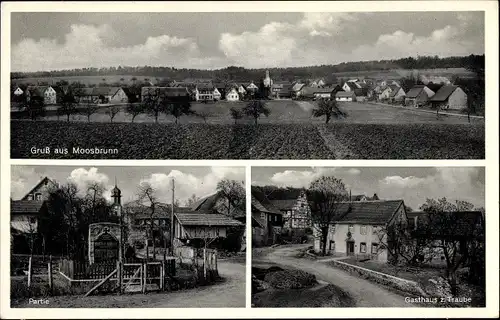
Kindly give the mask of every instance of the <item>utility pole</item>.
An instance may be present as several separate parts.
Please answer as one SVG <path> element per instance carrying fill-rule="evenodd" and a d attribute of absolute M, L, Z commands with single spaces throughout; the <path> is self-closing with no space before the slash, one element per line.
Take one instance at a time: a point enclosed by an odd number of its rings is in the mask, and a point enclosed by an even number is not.
<path fill-rule="evenodd" d="M 170 229 L 170 236 L 171 256 L 175 255 L 174 254 L 174 230 L 175 232 L 174 223 L 174 215 L 175 195 L 175 181 L 173 177 L 172 180 L 172 201 L 171 210 Z"/>

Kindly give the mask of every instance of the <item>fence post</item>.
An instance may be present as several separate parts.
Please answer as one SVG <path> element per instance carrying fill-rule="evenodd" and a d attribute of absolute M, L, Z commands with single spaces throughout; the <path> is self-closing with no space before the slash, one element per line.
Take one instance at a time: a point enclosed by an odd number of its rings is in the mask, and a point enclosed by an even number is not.
<path fill-rule="evenodd" d="M 31 287 L 32 277 L 32 256 L 29 257 L 28 270 L 28 285 L 29 289 Z"/>
<path fill-rule="evenodd" d="M 118 260 L 116 264 L 117 272 L 117 280 L 119 292 L 121 294 L 123 291 L 123 273 L 122 264 L 120 260 Z"/>
<path fill-rule="evenodd" d="M 146 292 L 147 282 L 147 263 L 146 261 L 143 265 L 143 283 L 142 292 L 144 293 Z"/>
<path fill-rule="evenodd" d="M 160 272 L 160 290 L 163 291 L 164 291 L 165 272 L 165 255 L 163 260 L 162 260 Z"/>
<path fill-rule="evenodd" d="M 48 267 L 48 278 L 49 286 L 51 294 L 52 294 L 53 288 L 52 268 L 52 257 L 50 254 L 49 258 Z"/>
<path fill-rule="evenodd" d="M 206 250 L 208 249 L 204 248 L 203 251 L 203 271 L 204 279 L 205 281 L 207 277 L 206 262 Z"/>

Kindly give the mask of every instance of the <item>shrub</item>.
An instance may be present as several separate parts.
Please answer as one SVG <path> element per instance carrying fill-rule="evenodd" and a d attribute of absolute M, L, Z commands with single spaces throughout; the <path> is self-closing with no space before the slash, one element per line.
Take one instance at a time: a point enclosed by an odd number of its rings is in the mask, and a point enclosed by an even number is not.
<path fill-rule="evenodd" d="M 273 287 L 279 289 L 294 289 L 307 288 L 312 286 L 317 283 L 315 276 L 309 273 L 299 270 L 285 270 L 281 271 L 278 271 L 266 274 L 264 280 L 269 283 Z"/>

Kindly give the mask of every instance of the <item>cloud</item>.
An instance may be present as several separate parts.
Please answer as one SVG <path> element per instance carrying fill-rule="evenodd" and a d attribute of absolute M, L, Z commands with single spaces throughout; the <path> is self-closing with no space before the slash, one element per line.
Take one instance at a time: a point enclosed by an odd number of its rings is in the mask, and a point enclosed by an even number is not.
<path fill-rule="evenodd" d="M 41 179 L 36 175 L 34 167 L 18 166 L 12 166 L 11 171 L 11 197 L 13 200 L 17 200 L 22 197 Z"/>
<path fill-rule="evenodd" d="M 400 58 L 402 57 L 424 55 L 453 56 L 468 55 L 473 53 L 481 55 L 484 51 L 484 44 L 479 46 L 477 42 L 463 39 L 463 33 L 466 31 L 459 26 L 448 25 L 443 28 L 434 30 L 428 36 L 418 36 L 413 33 L 401 30 L 397 30 L 390 34 L 383 34 L 379 36 L 376 42 L 370 45 L 362 45 L 353 50 L 351 59 L 358 60 L 366 60 L 368 52 L 371 60 Z"/>
<path fill-rule="evenodd" d="M 166 35 L 162 35 L 154 37 L 149 37 L 142 43 L 124 47 L 107 46 L 107 41 L 116 31 L 107 25 L 82 25 L 74 24 L 62 43 L 58 43 L 55 39 L 43 38 L 37 41 L 27 38 L 12 46 L 12 70 L 19 71 L 31 71 L 78 68 L 130 65 L 172 65 L 177 67 L 194 65 L 207 67 L 216 62 L 213 57 L 203 57 L 195 40 L 190 38 L 182 38 Z"/>
<path fill-rule="evenodd" d="M 210 172 L 203 176 L 196 176 L 190 173 L 186 173 L 179 170 L 171 170 L 168 174 L 162 173 L 156 173 L 152 174 L 148 177 L 141 180 L 140 184 L 145 183 L 149 183 L 156 191 L 157 196 L 161 202 L 171 203 L 172 191 L 172 179 L 175 179 L 175 199 L 183 203 L 194 194 L 198 197 L 203 197 L 216 192 L 216 187 L 218 182 L 223 179 L 227 179 L 241 181 L 245 181 L 245 169 L 240 167 L 212 167 Z"/>
<path fill-rule="evenodd" d="M 360 170 L 353 168 L 340 168 L 314 167 L 309 170 L 287 170 L 273 174 L 270 179 L 271 184 L 281 187 L 288 187 L 286 186 L 301 188 L 305 187 L 308 188 L 311 182 L 323 176 L 330 176 L 343 177 L 356 175 L 360 175 Z M 253 184 L 264 185 L 270 182 L 262 182 L 254 181 Z"/>
<path fill-rule="evenodd" d="M 423 177 L 407 176 L 409 177 L 395 176 L 387 176 L 379 181 L 379 188 L 380 192 L 385 198 L 398 199 L 403 199 L 407 205 L 416 210 L 424 203 L 426 198 L 439 198 L 446 197 L 449 201 L 462 200 L 471 202 L 476 206 L 484 206 L 484 184 L 480 178 L 484 173 L 484 169 L 473 167 L 438 167 L 433 174 Z"/>
<path fill-rule="evenodd" d="M 111 200 L 111 190 L 110 179 L 106 174 L 99 172 L 98 168 L 93 167 L 89 169 L 81 168 L 73 169 L 66 181 L 73 183 L 77 186 L 81 196 L 82 195 L 86 194 L 89 185 L 93 183 L 97 183 L 101 185 L 106 189 L 103 195 L 107 200 Z"/>

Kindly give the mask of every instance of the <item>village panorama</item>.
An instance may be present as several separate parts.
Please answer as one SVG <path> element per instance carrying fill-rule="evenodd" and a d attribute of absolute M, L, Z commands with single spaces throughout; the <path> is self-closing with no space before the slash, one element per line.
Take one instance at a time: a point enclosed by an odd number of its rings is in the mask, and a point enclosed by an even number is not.
<path fill-rule="evenodd" d="M 252 306 L 261 308 L 338 307 L 430 307 L 456 308 L 485 306 L 485 225 L 484 194 L 484 168 L 321 168 L 253 167 L 251 192 L 252 240 Z M 471 187 L 452 184 L 459 181 L 471 183 Z"/>
<path fill-rule="evenodd" d="M 110 307 L 133 308 L 168 308 L 173 307 L 198 308 L 245 307 L 245 277 L 246 228 L 244 177 L 246 169 L 239 167 L 180 167 L 176 168 L 158 167 L 103 167 L 97 168 L 42 166 L 35 167 L 15 166 L 12 170 L 12 186 L 10 223 L 11 251 L 10 258 L 11 306 L 15 308 L 101 308 Z"/>
<path fill-rule="evenodd" d="M 274 14 L 248 13 L 244 18 L 237 13 L 150 13 L 110 14 L 99 24 L 87 14 L 41 13 L 15 14 L 12 18 L 26 31 L 20 32 L 13 27 L 10 93 L 11 105 L 11 158 L 110 159 L 484 159 L 485 87 L 484 16 L 473 12 L 379 13 L 278 13 Z M 126 25 L 132 15 L 143 21 L 154 20 L 143 33 Z M 42 32 L 36 25 L 37 19 L 61 22 L 61 27 Z M 416 16 L 429 25 L 409 23 Z M 197 28 L 185 25 L 185 21 L 194 21 Z M 289 48 L 293 43 L 305 49 Z M 394 24 L 381 23 L 389 18 Z M 54 152 L 36 152 L 48 148 Z M 240 31 L 246 27 L 255 31 Z"/>

